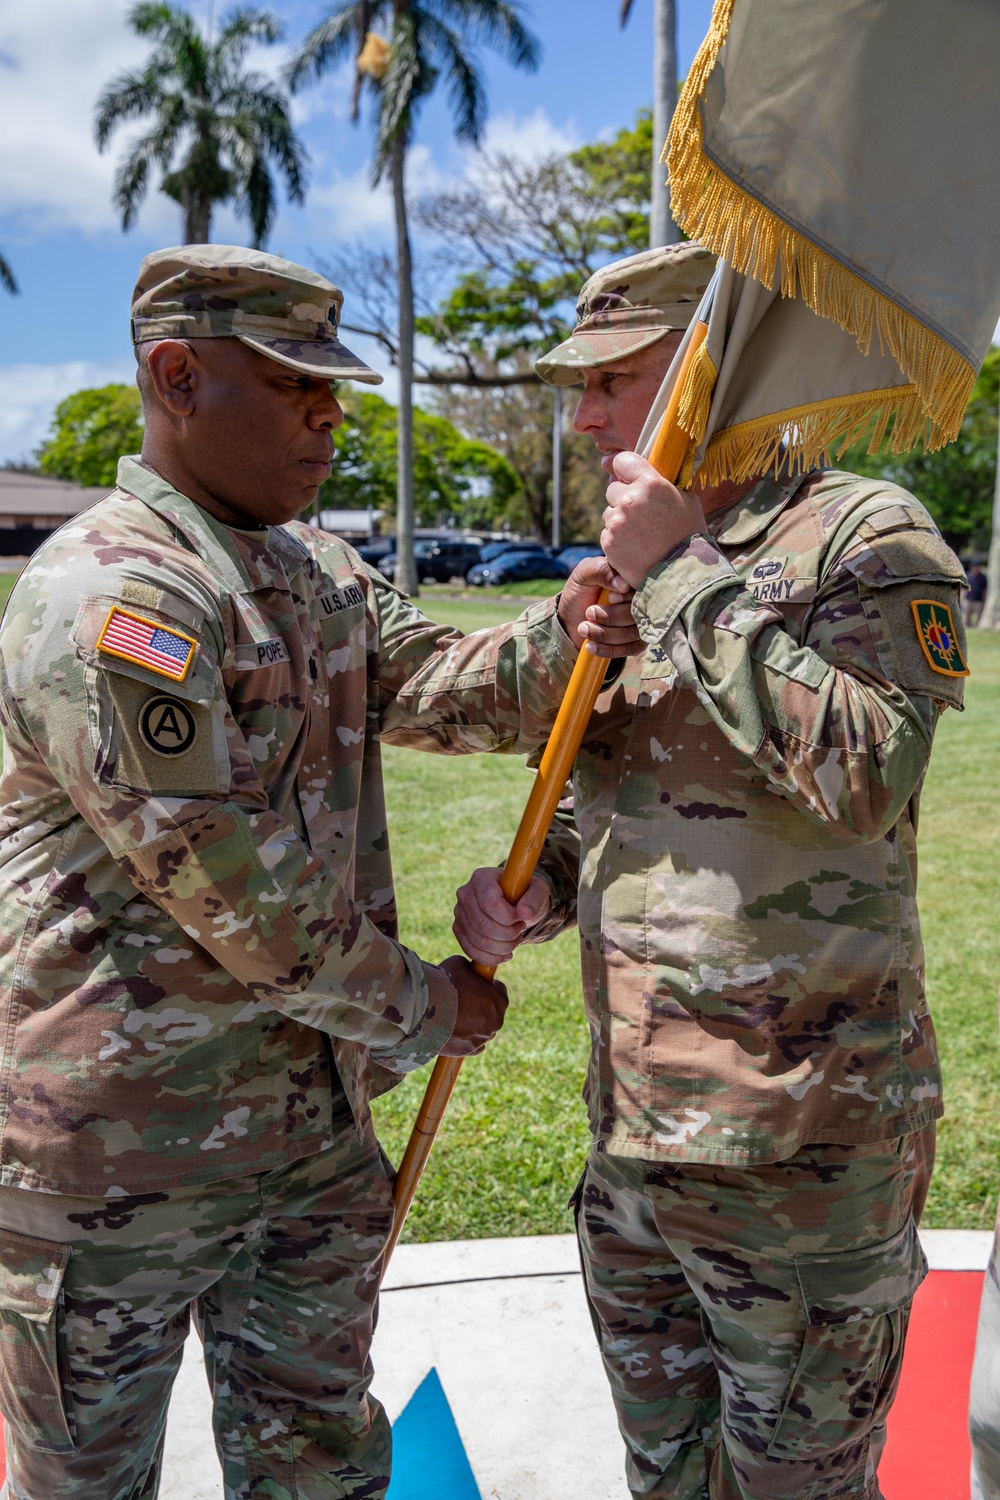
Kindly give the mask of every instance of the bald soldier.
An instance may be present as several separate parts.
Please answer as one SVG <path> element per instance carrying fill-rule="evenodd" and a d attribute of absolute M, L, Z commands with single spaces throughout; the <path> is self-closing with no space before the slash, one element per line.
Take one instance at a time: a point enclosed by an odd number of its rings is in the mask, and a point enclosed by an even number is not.
<path fill-rule="evenodd" d="M 341 293 L 325 279 L 277 257 L 225 246 L 187 247 L 150 255 L 141 268 L 131 313 L 146 423 L 141 457 L 122 459 L 117 490 L 48 539 L 19 577 L 0 629 L 0 715 L 5 746 L 0 799 L 0 977 L 4 1026 L 0 1128 L 0 1388 L 11 1500 L 150 1500 L 157 1492 L 166 1407 L 192 1310 L 203 1337 L 226 1500 L 384 1496 L 389 1474 L 389 1424 L 367 1389 L 380 1257 L 391 1222 L 391 1174 L 373 1134 L 368 1098 L 435 1055 L 479 1052 L 501 1023 L 506 997 L 457 957 L 434 967 L 398 943 L 379 740 L 445 753 L 530 750 L 543 741 L 576 653 L 571 641 L 590 607 L 600 654 L 619 655 L 635 634 L 627 605 L 593 610 L 606 563 L 579 569 L 560 596 L 498 630 L 468 637 L 431 622 L 338 540 L 295 521 L 331 472 L 332 434 L 343 418 L 330 381 L 380 379 L 338 341 Z"/>
<path fill-rule="evenodd" d="M 607 266 L 583 287 L 574 335 L 537 364 L 546 381 L 583 386 L 573 425 L 593 438 L 610 481 L 601 543 L 632 603 L 647 652 L 599 700 L 574 772 L 576 838 L 544 858 L 542 875 L 515 912 L 503 900 L 495 872 L 480 871 L 459 895 L 455 930 L 466 953 L 486 963 L 508 958 L 517 942 L 550 936 L 578 910 L 585 1001 L 593 1042 L 586 1092 L 594 1141 L 576 1198 L 586 1288 L 625 1443 L 631 1494 L 680 1500 L 878 1500 L 876 1467 L 897 1382 L 910 1303 L 926 1269 L 915 1230 L 928 1188 L 942 1094 L 915 904 L 917 807 L 936 724 L 944 708 L 961 706 L 965 665 L 958 601 L 963 571 L 920 504 L 902 489 L 830 470 L 679 492 L 634 451 L 651 404 L 713 269 L 705 249 L 686 243 Z"/>

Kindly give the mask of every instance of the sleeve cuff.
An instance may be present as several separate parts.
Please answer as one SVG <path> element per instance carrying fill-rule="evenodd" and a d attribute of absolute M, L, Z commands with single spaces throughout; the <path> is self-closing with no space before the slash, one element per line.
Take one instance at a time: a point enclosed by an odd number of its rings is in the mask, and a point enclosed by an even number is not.
<path fill-rule="evenodd" d="M 738 575 L 713 538 L 706 533 L 697 533 L 682 542 L 653 568 L 636 593 L 632 607 L 633 617 L 643 641 L 649 646 L 659 644 L 686 607 L 700 595 L 719 586 L 730 587 L 738 580 Z"/>
<path fill-rule="evenodd" d="M 578 651 L 559 619 L 558 610 L 562 592 L 528 607 L 520 618 L 526 633 L 540 649 L 545 650 L 546 643 L 555 648 L 557 655 L 571 664 L 575 662 Z"/>
<path fill-rule="evenodd" d="M 441 968 L 425 963 L 407 950 L 406 957 L 415 985 L 425 989 L 426 1001 L 420 1023 L 398 1043 L 388 1049 L 372 1049 L 372 1058 L 384 1067 L 400 1075 L 412 1072 L 437 1057 L 454 1032 L 458 1010 L 458 994 L 454 985 Z"/>
<path fill-rule="evenodd" d="M 544 917 L 528 931 L 522 941 L 521 946 L 539 945 L 551 941 L 575 923 L 575 892 L 573 899 L 566 899 L 552 873 L 536 866 L 535 875 L 544 880 L 550 889 L 550 906 Z"/>

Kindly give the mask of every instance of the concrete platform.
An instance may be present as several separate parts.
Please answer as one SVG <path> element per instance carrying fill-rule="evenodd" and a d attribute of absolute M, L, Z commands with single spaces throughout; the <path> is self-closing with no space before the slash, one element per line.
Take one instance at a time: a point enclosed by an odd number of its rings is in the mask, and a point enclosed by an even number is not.
<path fill-rule="evenodd" d="M 399 1246 L 386 1280 L 374 1353 L 376 1391 L 397 1429 L 397 1466 L 389 1500 L 629 1500 L 622 1474 L 621 1444 L 582 1292 L 575 1243 L 571 1235 Z M 221 1500 L 221 1483 L 211 1435 L 208 1395 L 197 1338 L 190 1338 L 171 1408 L 162 1496 L 186 1500 Z M 920 1235 L 933 1271 L 983 1271 L 993 1242 L 990 1233 L 929 1230 Z M 957 1363 L 972 1358 L 966 1319 Z M 890 1500 L 924 1500 L 923 1496 L 885 1489 Z M 956 1410 L 960 1421 L 962 1392 L 958 1390 Z M 945 1500 L 940 1492 L 925 1500 Z"/>

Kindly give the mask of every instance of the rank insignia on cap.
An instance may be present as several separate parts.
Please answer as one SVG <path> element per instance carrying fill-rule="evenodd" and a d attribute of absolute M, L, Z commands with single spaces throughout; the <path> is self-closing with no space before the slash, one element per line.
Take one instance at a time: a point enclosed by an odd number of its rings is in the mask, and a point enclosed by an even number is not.
<path fill-rule="evenodd" d="M 911 605 L 921 646 L 932 669 L 944 675 L 962 677 L 969 675 L 969 669 L 962 655 L 950 607 L 937 601 L 913 600 Z"/>
<path fill-rule="evenodd" d="M 110 610 L 97 642 L 97 649 L 176 682 L 184 681 L 197 645 L 196 640 L 172 628 L 168 628 L 144 617 L 115 606 Z"/>

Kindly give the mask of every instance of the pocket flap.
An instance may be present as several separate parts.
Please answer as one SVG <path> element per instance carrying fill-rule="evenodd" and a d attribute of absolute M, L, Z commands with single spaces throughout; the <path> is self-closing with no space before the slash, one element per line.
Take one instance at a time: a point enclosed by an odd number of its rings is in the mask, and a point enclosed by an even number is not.
<path fill-rule="evenodd" d="M 917 527 L 889 532 L 876 531 L 871 525 L 862 524 L 858 529 L 865 543 L 854 555 L 843 559 L 843 566 L 869 588 L 890 587 L 903 581 L 932 580 L 960 586 L 966 582 L 964 571 L 958 558 L 935 530 Z"/>
<path fill-rule="evenodd" d="M 0 1230 L 0 1312 L 18 1315 L 30 1321 L 41 1324 L 49 1324 L 58 1301 L 71 1251 L 69 1246 L 19 1235 L 7 1230 Z"/>
<path fill-rule="evenodd" d="M 818 1326 L 857 1322 L 890 1313 L 911 1300 L 927 1272 L 927 1265 L 912 1216 L 892 1238 L 874 1246 L 823 1256 L 795 1257 L 795 1263 L 809 1325 Z"/>
<path fill-rule="evenodd" d="M 211 653 L 207 653 L 202 642 L 192 635 L 186 622 L 182 624 L 162 610 L 154 610 L 148 606 L 133 618 L 154 628 L 159 624 L 164 627 L 163 634 L 195 642 L 190 663 L 183 680 L 178 681 L 170 671 L 141 666 L 140 661 L 97 647 L 111 613 L 116 607 L 126 613 L 136 611 L 136 606 L 113 597 L 87 597 L 81 603 L 71 633 L 71 639 L 83 661 L 106 671 L 116 672 L 152 687 L 166 689 L 179 697 L 204 705 L 211 704 L 215 695 L 215 671 Z"/>

